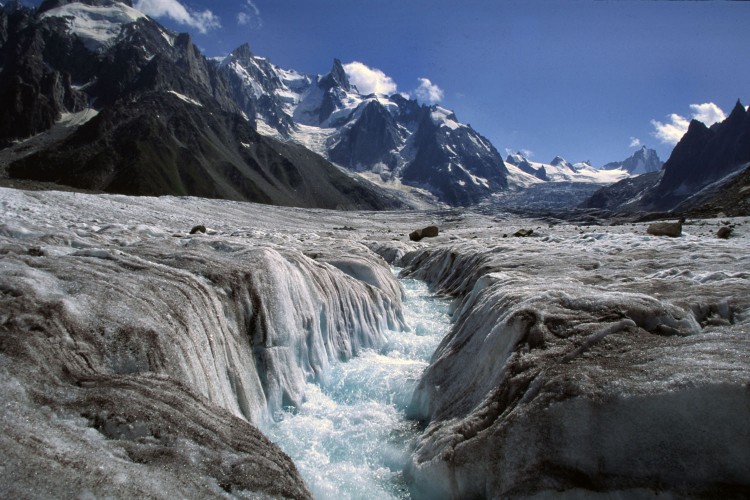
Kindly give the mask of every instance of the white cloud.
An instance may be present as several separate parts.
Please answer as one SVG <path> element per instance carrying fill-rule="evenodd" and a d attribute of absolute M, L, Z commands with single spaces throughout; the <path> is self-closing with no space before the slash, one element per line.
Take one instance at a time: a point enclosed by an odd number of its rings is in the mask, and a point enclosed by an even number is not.
<path fill-rule="evenodd" d="M 418 81 L 420 82 L 418 87 L 414 92 L 417 98 L 423 102 L 429 104 L 434 104 L 441 101 L 443 98 L 444 94 L 443 90 L 426 78 L 419 78 Z"/>
<path fill-rule="evenodd" d="M 513 155 L 518 154 L 522 155 L 525 159 L 530 159 L 534 156 L 534 152 L 528 149 L 514 149 L 506 147 L 507 148 L 504 148 L 506 155 Z"/>
<path fill-rule="evenodd" d="M 709 126 L 726 119 L 725 113 L 714 103 L 706 103 L 702 104 L 691 104 L 690 107 L 692 111 L 692 118 L 700 121 Z"/>
<path fill-rule="evenodd" d="M 397 92 L 397 86 L 393 79 L 380 70 L 375 68 L 371 68 L 360 62 L 356 61 L 342 65 L 351 83 L 356 86 L 359 91 L 364 94 L 369 94 L 374 93 L 391 95 Z"/>
<path fill-rule="evenodd" d="M 252 0 L 246 0 L 245 5 L 243 5 L 243 10 L 237 14 L 237 22 L 239 25 L 248 26 L 255 29 L 259 29 L 262 28 L 263 24 L 260 11 Z"/>
<path fill-rule="evenodd" d="M 704 103 L 702 104 L 691 104 L 690 108 L 692 112 L 690 119 L 677 114 L 672 114 L 668 115 L 669 121 L 665 123 L 660 122 L 656 120 L 650 120 L 655 129 L 653 135 L 663 143 L 675 145 L 687 131 L 691 119 L 695 119 L 700 121 L 709 126 L 720 121 L 723 121 L 726 117 L 725 113 L 714 103 Z"/>
<path fill-rule="evenodd" d="M 641 142 L 640 139 L 635 137 L 631 137 L 629 147 L 632 148 L 636 148 L 641 146 Z"/>
<path fill-rule="evenodd" d="M 687 130 L 689 125 L 689 120 L 677 114 L 671 114 L 667 117 L 671 120 L 665 124 L 656 120 L 651 120 L 651 124 L 655 127 L 654 136 L 663 143 L 675 145 L 680 140 Z"/>
<path fill-rule="evenodd" d="M 193 27 L 203 34 L 207 33 L 209 30 L 221 27 L 219 18 L 209 10 L 199 11 L 193 11 L 188 9 L 177 0 L 139 0 L 134 4 L 135 8 L 152 17 L 167 17 L 181 24 Z"/>

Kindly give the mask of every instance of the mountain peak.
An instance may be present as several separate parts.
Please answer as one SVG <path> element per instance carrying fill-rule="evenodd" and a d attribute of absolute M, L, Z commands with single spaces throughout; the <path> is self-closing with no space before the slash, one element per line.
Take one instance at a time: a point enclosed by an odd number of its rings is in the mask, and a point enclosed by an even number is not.
<path fill-rule="evenodd" d="M 573 165 L 563 158 L 559 156 L 556 156 L 550 163 L 550 165 L 557 167 L 564 167 L 569 169 L 574 170 Z"/>
<path fill-rule="evenodd" d="M 663 162 L 659 159 L 658 154 L 655 150 L 649 148 L 644 144 L 640 149 L 636 151 L 624 161 L 610 162 L 600 168 L 604 170 L 624 169 L 631 175 L 639 175 L 652 172 L 657 172 L 662 168 Z"/>
<path fill-rule="evenodd" d="M 738 99 L 731 113 L 730 112 L 730 117 L 735 116 L 740 116 L 744 117 L 748 112 L 745 107 L 741 102 L 740 99 Z"/>
<path fill-rule="evenodd" d="M 253 54 L 248 43 L 244 43 L 230 53 L 230 56 L 236 59 L 241 60 L 248 60 L 252 58 Z"/>
<path fill-rule="evenodd" d="M 551 165 L 556 166 L 560 165 L 562 163 L 566 163 L 566 160 L 559 156 L 556 156 L 550 163 Z"/>
<path fill-rule="evenodd" d="M 335 58 L 331 70 L 320 82 L 325 86 L 331 88 L 336 86 L 341 88 L 346 91 L 351 91 L 351 86 L 345 71 L 341 62 L 338 58 Z"/>

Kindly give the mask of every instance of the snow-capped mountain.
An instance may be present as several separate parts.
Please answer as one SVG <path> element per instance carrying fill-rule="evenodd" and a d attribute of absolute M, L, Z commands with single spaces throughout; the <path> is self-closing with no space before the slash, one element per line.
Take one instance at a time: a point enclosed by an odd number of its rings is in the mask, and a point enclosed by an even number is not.
<path fill-rule="evenodd" d="M 525 157 L 520 152 L 515 154 L 509 154 L 505 161 L 507 167 L 510 173 L 509 182 L 512 186 L 525 187 L 544 182 L 553 182 L 601 184 L 611 184 L 629 176 L 629 172 L 623 168 L 595 168 L 589 162 L 571 163 L 557 155 L 550 163 L 534 162 Z"/>
<path fill-rule="evenodd" d="M 138 195 L 191 195 L 297 206 L 336 208 L 383 208 L 403 205 L 393 194 L 350 174 L 303 147 L 258 134 L 247 118 L 248 102 L 254 102 L 251 95 L 243 101 L 218 63 L 205 58 L 187 34 L 175 34 L 135 9 L 129 1 L 97 0 L 45 0 L 37 10 L 9 4 L 0 10 L 0 146 L 4 147 L 2 167 L 11 177 L 62 184 L 78 188 Z M 262 75 L 247 75 L 248 82 L 264 82 Z M 284 114 L 279 112 L 278 128 L 284 130 Z M 271 123 L 272 108 L 264 114 Z M 251 86 L 241 87 L 252 95 Z"/>
<path fill-rule="evenodd" d="M 495 192 L 507 188 L 507 171 L 500 155 L 491 143 L 467 125 L 460 123 L 453 112 L 437 105 L 427 106 L 399 95 L 363 94 L 350 82 L 340 61 L 336 59 L 329 73 L 322 75 L 305 75 L 272 65 L 264 58 L 252 55 L 247 45 L 243 45 L 222 61 L 220 67 L 231 83 L 236 101 L 261 133 L 295 141 L 315 151 L 334 162 L 353 171 L 367 173 L 388 185 L 405 184 L 425 189 L 444 202 L 455 205 L 467 205 L 477 202 Z"/>
<path fill-rule="evenodd" d="M 664 163 L 659 158 L 656 151 L 648 148 L 644 145 L 630 157 L 623 161 L 613 162 L 608 163 L 601 168 L 604 169 L 624 169 L 631 175 L 638 175 L 660 171 Z"/>

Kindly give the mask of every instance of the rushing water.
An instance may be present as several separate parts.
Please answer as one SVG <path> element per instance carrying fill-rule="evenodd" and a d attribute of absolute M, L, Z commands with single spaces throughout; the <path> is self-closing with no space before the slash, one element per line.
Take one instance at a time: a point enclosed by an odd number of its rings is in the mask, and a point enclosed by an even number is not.
<path fill-rule="evenodd" d="M 401 282 L 405 292 L 405 316 L 411 332 L 388 332 L 388 343 L 378 351 L 368 351 L 349 361 L 336 364 L 322 384 L 308 384 L 306 402 L 296 410 L 276 415 L 280 419 L 265 430 L 267 435 L 290 455 L 316 499 L 336 499 L 409 498 L 401 473 L 417 432 L 416 423 L 405 420 L 404 412 L 419 378 L 442 337 L 447 333 L 449 323 L 447 302 L 432 295 L 423 282 L 404 278 Z"/>

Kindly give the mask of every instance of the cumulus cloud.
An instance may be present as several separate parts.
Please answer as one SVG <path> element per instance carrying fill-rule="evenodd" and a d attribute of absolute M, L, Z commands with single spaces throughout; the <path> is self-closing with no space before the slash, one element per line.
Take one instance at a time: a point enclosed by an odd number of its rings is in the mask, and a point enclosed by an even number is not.
<path fill-rule="evenodd" d="M 209 30 L 221 27 L 219 18 L 209 10 L 199 11 L 190 10 L 183 5 L 177 0 L 139 0 L 134 4 L 135 8 L 152 17 L 167 17 L 181 24 L 193 27 L 203 34 L 207 33 Z"/>
<path fill-rule="evenodd" d="M 629 147 L 632 148 L 636 148 L 641 146 L 641 142 L 640 139 L 635 137 L 631 137 Z"/>
<path fill-rule="evenodd" d="M 354 61 L 343 66 L 349 80 L 361 93 L 366 94 L 376 93 L 390 95 L 396 93 L 397 86 L 393 79 L 380 70 L 375 68 L 371 68 L 360 62 Z"/>
<path fill-rule="evenodd" d="M 441 88 L 426 78 L 418 78 L 419 85 L 414 92 L 415 96 L 424 103 L 433 104 L 439 102 L 443 99 L 444 93 Z"/>
<path fill-rule="evenodd" d="M 655 129 L 654 136 L 663 143 L 675 145 L 687 131 L 689 124 L 689 120 L 677 114 L 668 115 L 669 121 L 665 123 L 660 122 L 656 120 L 650 120 Z"/>
<path fill-rule="evenodd" d="M 246 0 L 246 2 L 243 6 L 243 10 L 237 14 L 237 22 L 239 25 L 246 26 L 256 29 L 262 28 L 263 24 L 260 11 L 252 0 Z"/>
<path fill-rule="evenodd" d="M 705 103 L 703 104 L 694 104 L 690 105 L 692 112 L 692 118 L 700 121 L 709 126 L 726 119 L 726 115 L 723 110 L 713 103 Z"/>
<path fill-rule="evenodd" d="M 664 123 L 656 120 L 651 120 L 651 124 L 655 128 L 653 135 L 663 143 L 675 145 L 687 131 L 691 119 L 695 119 L 704 123 L 705 125 L 710 126 L 718 122 L 723 121 L 726 117 L 725 113 L 714 103 L 690 104 L 691 113 L 690 118 L 687 118 L 675 113 L 668 115 L 668 121 Z"/>

